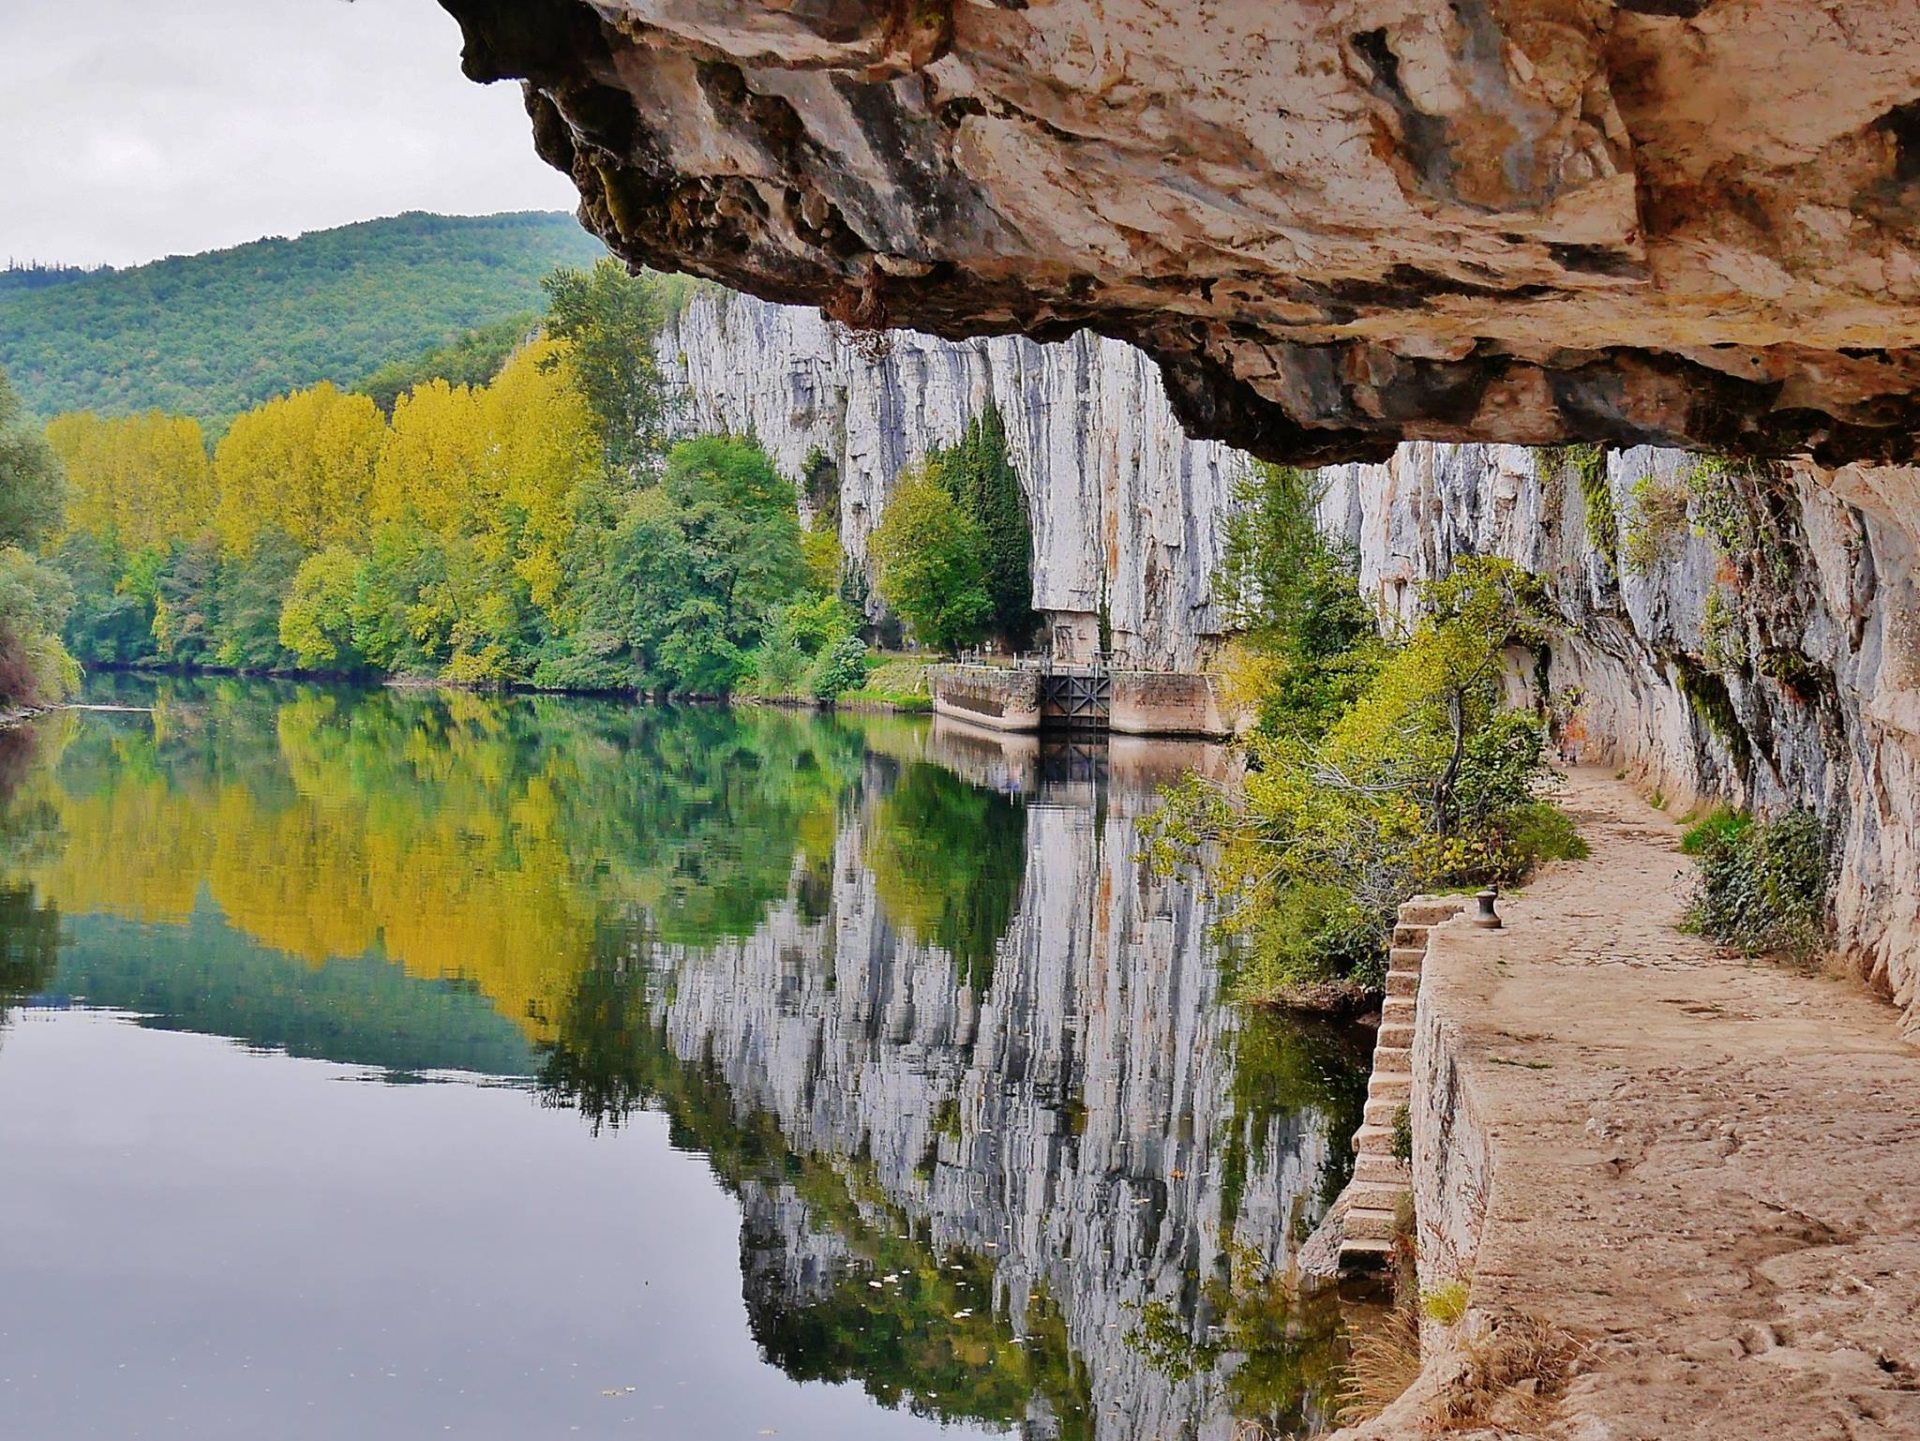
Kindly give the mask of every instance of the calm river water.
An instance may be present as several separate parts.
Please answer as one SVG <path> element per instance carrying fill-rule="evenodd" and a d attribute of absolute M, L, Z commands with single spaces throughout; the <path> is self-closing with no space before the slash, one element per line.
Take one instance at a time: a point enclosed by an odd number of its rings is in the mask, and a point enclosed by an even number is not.
<path fill-rule="evenodd" d="M 0 1436 L 11 1438 L 813 1438 L 846 1441 L 956 1433 L 1141 1441 L 1293 1434 L 1325 1420 L 1343 1347 L 1331 1305 L 1288 1302 L 1288 1257 L 1343 1178 L 1364 1085 L 1363 1037 L 1249 1016 L 1228 1005 L 1204 900 L 1138 864 L 1138 817 L 1192 751 L 1137 742 L 1059 750 L 985 740 L 918 720 L 205 681 L 97 679 L 88 699 L 149 710 L 60 712 L 0 739 Z"/>

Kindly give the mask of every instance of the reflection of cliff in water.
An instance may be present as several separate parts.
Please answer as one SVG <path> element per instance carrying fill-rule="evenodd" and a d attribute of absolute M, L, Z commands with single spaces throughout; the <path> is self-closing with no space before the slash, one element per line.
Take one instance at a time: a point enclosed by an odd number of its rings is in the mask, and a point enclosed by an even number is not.
<path fill-rule="evenodd" d="M 744 1200 L 743 1272 L 757 1338 L 789 1371 L 861 1379 L 876 1395 L 941 1412 L 1022 1420 L 1028 1433 L 1133 1437 L 1230 1436 L 1236 1411 L 1283 1426 L 1324 1419 L 1300 1390 L 1335 1360 L 1325 1317 L 1288 1313 L 1276 1278 L 1339 1178 L 1359 1096 L 1355 1056 L 1331 1035 L 1249 1017 L 1221 1004 L 1206 903 L 1185 885 L 1151 879 L 1135 858 L 1150 790 L 1094 754 L 962 755 L 936 737 L 931 752 L 984 785 L 920 761 L 874 757 L 838 835 L 824 907 L 778 906 L 750 937 L 703 948 L 642 944 L 646 1024 L 739 1128 L 777 1131 L 781 1162 L 730 1174 Z M 1041 1395 L 1011 1411 L 960 1403 L 950 1388 L 988 1378 L 1018 1336 L 1021 1380 Z M 1009 1318 L 1013 1336 L 988 1328 L 953 1349 L 965 1322 L 992 1308 Z M 564 1066 L 573 1028 L 565 1024 L 552 1064 Z M 930 1284 L 940 1289 L 921 1304 L 905 1293 Z"/>

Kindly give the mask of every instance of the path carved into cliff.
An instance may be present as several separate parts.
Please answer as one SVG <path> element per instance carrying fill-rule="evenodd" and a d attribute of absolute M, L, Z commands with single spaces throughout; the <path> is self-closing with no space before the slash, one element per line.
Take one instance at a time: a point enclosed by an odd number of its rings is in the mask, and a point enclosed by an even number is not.
<path fill-rule="evenodd" d="M 1469 1273 L 1474 1320 L 1515 1312 L 1535 1314 L 1583 1340 L 1587 1351 L 1547 1434 L 1643 1441 L 1920 1437 L 1920 1050 L 1898 1040 L 1895 1013 L 1848 981 L 1728 956 L 1679 931 L 1691 866 L 1677 853 L 1678 827 L 1606 773 L 1580 770 L 1562 798 L 1593 848 L 1588 861 L 1553 868 L 1506 906 L 1507 930 L 1481 933 L 1458 921 L 1436 931 L 1421 998 L 1421 1025 L 1434 1065 L 1458 1085 L 1451 1116 L 1477 1128 L 1492 1167 L 1476 1253 L 1451 1258 L 1447 1241 L 1472 1237 L 1461 1195 L 1421 1195 L 1424 1286 L 1451 1262 Z M 1413 1393 L 1360 1435 L 1418 1435 Z"/>

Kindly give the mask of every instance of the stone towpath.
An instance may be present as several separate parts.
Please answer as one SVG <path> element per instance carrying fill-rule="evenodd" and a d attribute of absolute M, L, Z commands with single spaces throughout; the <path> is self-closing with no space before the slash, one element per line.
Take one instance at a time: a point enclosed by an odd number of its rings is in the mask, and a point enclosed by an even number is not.
<path fill-rule="evenodd" d="M 1589 860 L 1552 867 L 1502 907 L 1508 929 L 1483 933 L 1458 920 L 1436 931 L 1420 998 L 1455 1028 L 1458 1067 L 1488 1134 L 1493 1177 L 1469 1294 L 1475 1313 L 1531 1312 L 1589 1341 L 1588 1358 L 1545 1434 L 1610 1441 L 1920 1439 L 1920 1050 L 1898 1039 L 1895 1013 L 1849 980 L 1729 956 L 1679 931 L 1691 867 L 1677 852 L 1679 828 L 1606 771 L 1575 771 L 1561 800 L 1592 847 Z M 1410 1397 L 1363 1432 L 1370 1436 L 1415 1436 Z"/>

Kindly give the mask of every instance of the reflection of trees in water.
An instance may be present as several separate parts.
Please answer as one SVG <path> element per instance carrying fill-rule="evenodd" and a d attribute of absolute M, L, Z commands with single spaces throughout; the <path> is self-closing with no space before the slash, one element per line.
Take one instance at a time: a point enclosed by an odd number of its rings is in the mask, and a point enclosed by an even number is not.
<path fill-rule="evenodd" d="M 650 976 L 646 963 L 650 943 L 640 926 L 603 925 L 595 930 L 592 955 L 578 976 L 552 1041 L 542 1044 L 536 1090 L 544 1106 L 578 1110 L 597 1136 L 604 1128 L 616 1130 L 636 1111 L 659 1100 L 661 1049 L 651 1012 Z"/>
<path fill-rule="evenodd" d="M 877 807 L 866 855 L 881 899 L 894 923 L 921 943 L 939 946 L 952 957 L 964 982 L 979 994 L 991 985 L 995 952 L 1012 919 L 1024 876 L 1027 838 L 1024 802 L 972 785 L 939 765 L 909 762 Z"/>
<path fill-rule="evenodd" d="M 10 1021 L 12 1007 L 45 989 L 53 974 L 59 948 L 60 916 L 54 906 L 37 904 L 32 887 L 0 887 L 0 1030 Z"/>
<path fill-rule="evenodd" d="M 857 780 L 862 749 L 859 728 L 776 711 L 681 710 L 446 692 L 364 691 L 169 679 L 118 682 L 118 698 L 153 704 L 154 716 L 58 717 L 65 743 L 56 764 L 26 767 L 16 796 L 0 802 L 0 837 L 32 820 L 58 844 L 0 852 L 0 877 L 28 880 L 67 910 L 184 925 L 204 892 L 233 926 L 264 945 L 314 963 L 380 952 L 423 980 L 465 976 L 535 1040 L 545 1036 L 590 952 L 601 915 L 645 911 L 661 938 L 700 944 L 750 932 L 789 891 L 798 861 L 817 873 L 831 856 L 842 793 Z"/>
<path fill-rule="evenodd" d="M 50 981 L 58 954 L 60 919 L 56 906 L 40 901 L 33 885 L 0 883 L 0 1031 L 7 1027 L 13 1007 L 44 989 Z M 15 807 L 15 796 L 43 749 L 43 734 L 39 726 L 0 729 L 0 878 L 7 873 L 6 857 L 37 851 L 45 847 L 53 817 L 44 807 Z"/>

